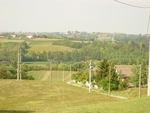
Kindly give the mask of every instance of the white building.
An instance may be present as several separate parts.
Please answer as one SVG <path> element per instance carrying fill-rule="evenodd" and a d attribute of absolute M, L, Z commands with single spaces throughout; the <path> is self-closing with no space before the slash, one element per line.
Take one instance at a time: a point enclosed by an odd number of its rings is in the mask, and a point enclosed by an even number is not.
<path fill-rule="evenodd" d="M 32 38 L 34 36 L 32 35 L 26 35 L 27 38 Z"/>

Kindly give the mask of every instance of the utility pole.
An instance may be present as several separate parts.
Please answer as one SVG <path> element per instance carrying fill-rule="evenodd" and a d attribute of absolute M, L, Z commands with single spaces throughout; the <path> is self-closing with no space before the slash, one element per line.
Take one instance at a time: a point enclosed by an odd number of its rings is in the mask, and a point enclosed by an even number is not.
<path fill-rule="evenodd" d="M 62 82 L 64 82 L 64 67 L 63 70 L 63 75 Z"/>
<path fill-rule="evenodd" d="M 148 75 L 148 87 L 147 96 L 150 96 L 150 38 L 149 41 L 149 62 Z M 148 23 L 147 30 L 147 39 L 148 37 L 148 33 L 150 20 L 150 13 L 149 15 Z"/>
<path fill-rule="evenodd" d="M 138 67 L 140 67 L 139 78 L 139 99 L 141 96 L 141 65 Z"/>
<path fill-rule="evenodd" d="M 59 63 L 58 65 L 58 82 L 60 78 L 59 75 Z"/>
<path fill-rule="evenodd" d="M 21 48 L 19 43 L 18 48 L 18 62 L 16 63 L 18 63 L 17 67 L 18 65 L 17 70 L 17 82 L 20 78 L 20 81 L 22 79 L 21 72 Z"/>
<path fill-rule="evenodd" d="M 90 66 L 89 71 L 89 94 L 91 90 L 91 68 L 92 70 L 91 59 L 90 61 L 89 68 Z"/>
<path fill-rule="evenodd" d="M 148 88 L 147 95 L 150 96 L 150 41 L 149 44 L 149 62 L 148 75 Z"/>
<path fill-rule="evenodd" d="M 108 96 L 110 96 L 110 82 L 111 70 L 111 66 L 109 66 L 109 73 L 108 77 L 109 75 L 109 79 L 108 92 Z"/>
<path fill-rule="evenodd" d="M 148 80 L 148 87 L 147 90 L 148 88 L 147 92 L 147 96 L 150 96 L 150 38 L 149 40 L 149 67 Z M 140 8 L 144 8 L 142 9 L 146 8 L 150 8 L 149 7 L 145 7 L 132 5 L 128 4 L 115 0 L 113 0 L 119 3 L 133 7 Z M 148 19 L 147 32 L 147 37 L 148 39 L 148 34 L 150 21 L 150 13 Z"/>
<path fill-rule="evenodd" d="M 52 87 L 52 62 L 50 60 L 50 84 Z"/>

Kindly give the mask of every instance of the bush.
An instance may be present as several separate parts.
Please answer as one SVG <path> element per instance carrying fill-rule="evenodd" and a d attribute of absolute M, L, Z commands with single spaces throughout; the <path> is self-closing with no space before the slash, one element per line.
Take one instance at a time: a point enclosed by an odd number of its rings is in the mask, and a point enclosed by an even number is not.
<path fill-rule="evenodd" d="M 102 89 L 106 91 L 107 89 L 108 91 L 109 85 L 109 79 L 107 78 L 104 79 L 98 82 L 97 86 L 98 84 L 98 86 L 104 88 Z M 119 86 L 119 82 L 117 80 L 113 79 L 111 79 L 110 82 L 110 90 L 118 90 Z"/>
<path fill-rule="evenodd" d="M 9 71 L 8 71 L 6 66 L 2 66 L 1 68 L 0 66 L 0 79 L 7 79 L 9 74 Z"/>
<path fill-rule="evenodd" d="M 128 88 L 128 86 L 126 82 L 122 81 L 120 81 L 119 86 L 119 90 L 124 90 Z"/>

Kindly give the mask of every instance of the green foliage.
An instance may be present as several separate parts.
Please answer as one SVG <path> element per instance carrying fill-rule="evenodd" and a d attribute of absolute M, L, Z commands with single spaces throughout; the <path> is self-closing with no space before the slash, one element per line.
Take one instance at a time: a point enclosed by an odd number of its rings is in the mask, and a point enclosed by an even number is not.
<path fill-rule="evenodd" d="M 30 80 L 34 80 L 34 79 L 32 75 L 28 75 L 28 73 L 24 71 L 22 71 L 21 75 L 22 73 L 22 79 Z"/>
<path fill-rule="evenodd" d="M 6 66 L 1 66 L 0 69 L 0 79 L 7 79 L 9 75 L 9 71 L 8 71 Z"/>
<path fill-rule="evenodd" d="M 74 73 L 72 76 L 72 80 L 81 81 L 79 82 L 84 82 L 88 80 L 88 77 L 86 73 L 82 72 L 76 72 L 78 73 Z"/>
<path fill-rule="evenodd" d="M 103 90 L 108 90 L 109 84 L 110 82 L 110 90 L 119 90 L 126 89 L 127 87 L 127 83 L 121 81 L 120 75 L 121 77 L 122 75 L 117 73 L 114 67 L 114 65 L 115 65 L 113 61 L 109 62 L 105 59 L 101 61 L 100 60 L 99 64 L 96 65 L 98 65 L 98 69 L 96 73 L 96 77 L 94 78 L 96 78 L 96 82 L 98 86 L 103 88 Z"/>
<path fill-rule="evenodd" d="M 17 45 L 19 44 L 21 45 L 22 55 L 22 61 L 47 61 L 50 59 L 52 59 L 58 62 L 68 62 L 72 61 L 77 62 L 89 60 L 98 60 L 105 59 L 112 60 L 116 62 L 116 64 L 136 64 L 136 61 L 137 57 L 140 58 L 145 59 L 146 63 L 148 63 L 148 44 L 145 42 L 140 42 L 133 40 L 122 40 L 125 42 L 115 42 L 97 41 L 82 42 L 71 40 L 62 40 L 58 39 L 52 40 L 46 40 L 42 39 L 44 40 L 27 40 L 19 42 L 12 42 L 2 43 L 0 46 L 1 46 L 0 51 L 1 52 L 0 57 L 0 61 L 9 61 L 7 62 L 17 61 Z M 120 34 L 115 36 L 118 41 L 124 39 L 129 36 L 124 34 Z M 137 37 L 140 41 L 145 40 L 142 36 L 134 36 L 131 35 L 129 39 L 135 39 L 135 37 Z M 141 37 L 143 38 L 142 40 Z M 24 42 L 27 41 L 29 42 Z M 54 45 L 51 44 L 53 43 Z M 66 49 L 69 48 L 71 49 Z"/>
<path fill-rule="evenodd" d="M 17 79 L 17 69 L 15 68 L 11 65 L 2 65 L 4 66 L 0 66 L 0 79 Z M 22 72 L 21 70 L 22 79 L 34 80 L 34 78 L 30 75 L 27 74 L 27 70 L 23 70 L 25 69 L 23 65 L 22 67 Z"/>
<path fill-rule="evenodd" d="M 139 75 L 141 74 L 141 85 L 143 85 L 147 84 L 147 74 L 148 70 L 147 69 L 147 65 L 145 61 L 146 60 L 140 59 L 138 59 L 136 65 L 133 65 L 131 69 L 132 73 L 132 76 L 130 78 L 130 82 L 134 83 L 137 88 L 139 84 Z M 140 72 L 141 69 L 141 73 Z"/>
<path fill-rule="evenodd" d="M 119 81 L 119 87 L 118 85 L 119 90 L 126 90 L 128 88 L 128 84 L 124 81 Z"/>
<path fill-rule="evenodd" d="M 88 77 L 85 73 L 81 73 L 80 77 L 79 75 L 78 81 L 83 82 L 87 81 Z"/>
<path fill-rule="evenodd" d="M 102 80 L 102 79 L 107 77 L 109 72 L 109 65 L 107 60 L 105 59 L 100 62 L 99 63 L 98 65 L 97 63 L 98 67 L 96 77 L 96 82 L 100 81 L 98 80 Z"/>

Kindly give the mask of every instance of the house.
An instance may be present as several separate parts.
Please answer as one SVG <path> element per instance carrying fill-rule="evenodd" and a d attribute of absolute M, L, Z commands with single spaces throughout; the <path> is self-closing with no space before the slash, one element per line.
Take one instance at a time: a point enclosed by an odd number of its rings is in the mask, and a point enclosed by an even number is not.
<path fill-rule="evenodd" d="M 127 81 L 128 83 L 128 80 L 132 73 L 131 70 L 131 65 L 115 65 L 116 69 L 117 72 L 121 72 L 123 74 L 122 81 Z"/>
<path fill-rule="evenodd" d="M 25 36 L 30 39 L 34 36 L 30 34 L 29 34 Z"/>
<path fill-rule="evenodd" d="M 17 36 L 15 34 L 11 34 L 11 37 L 15 38 Z"/>

